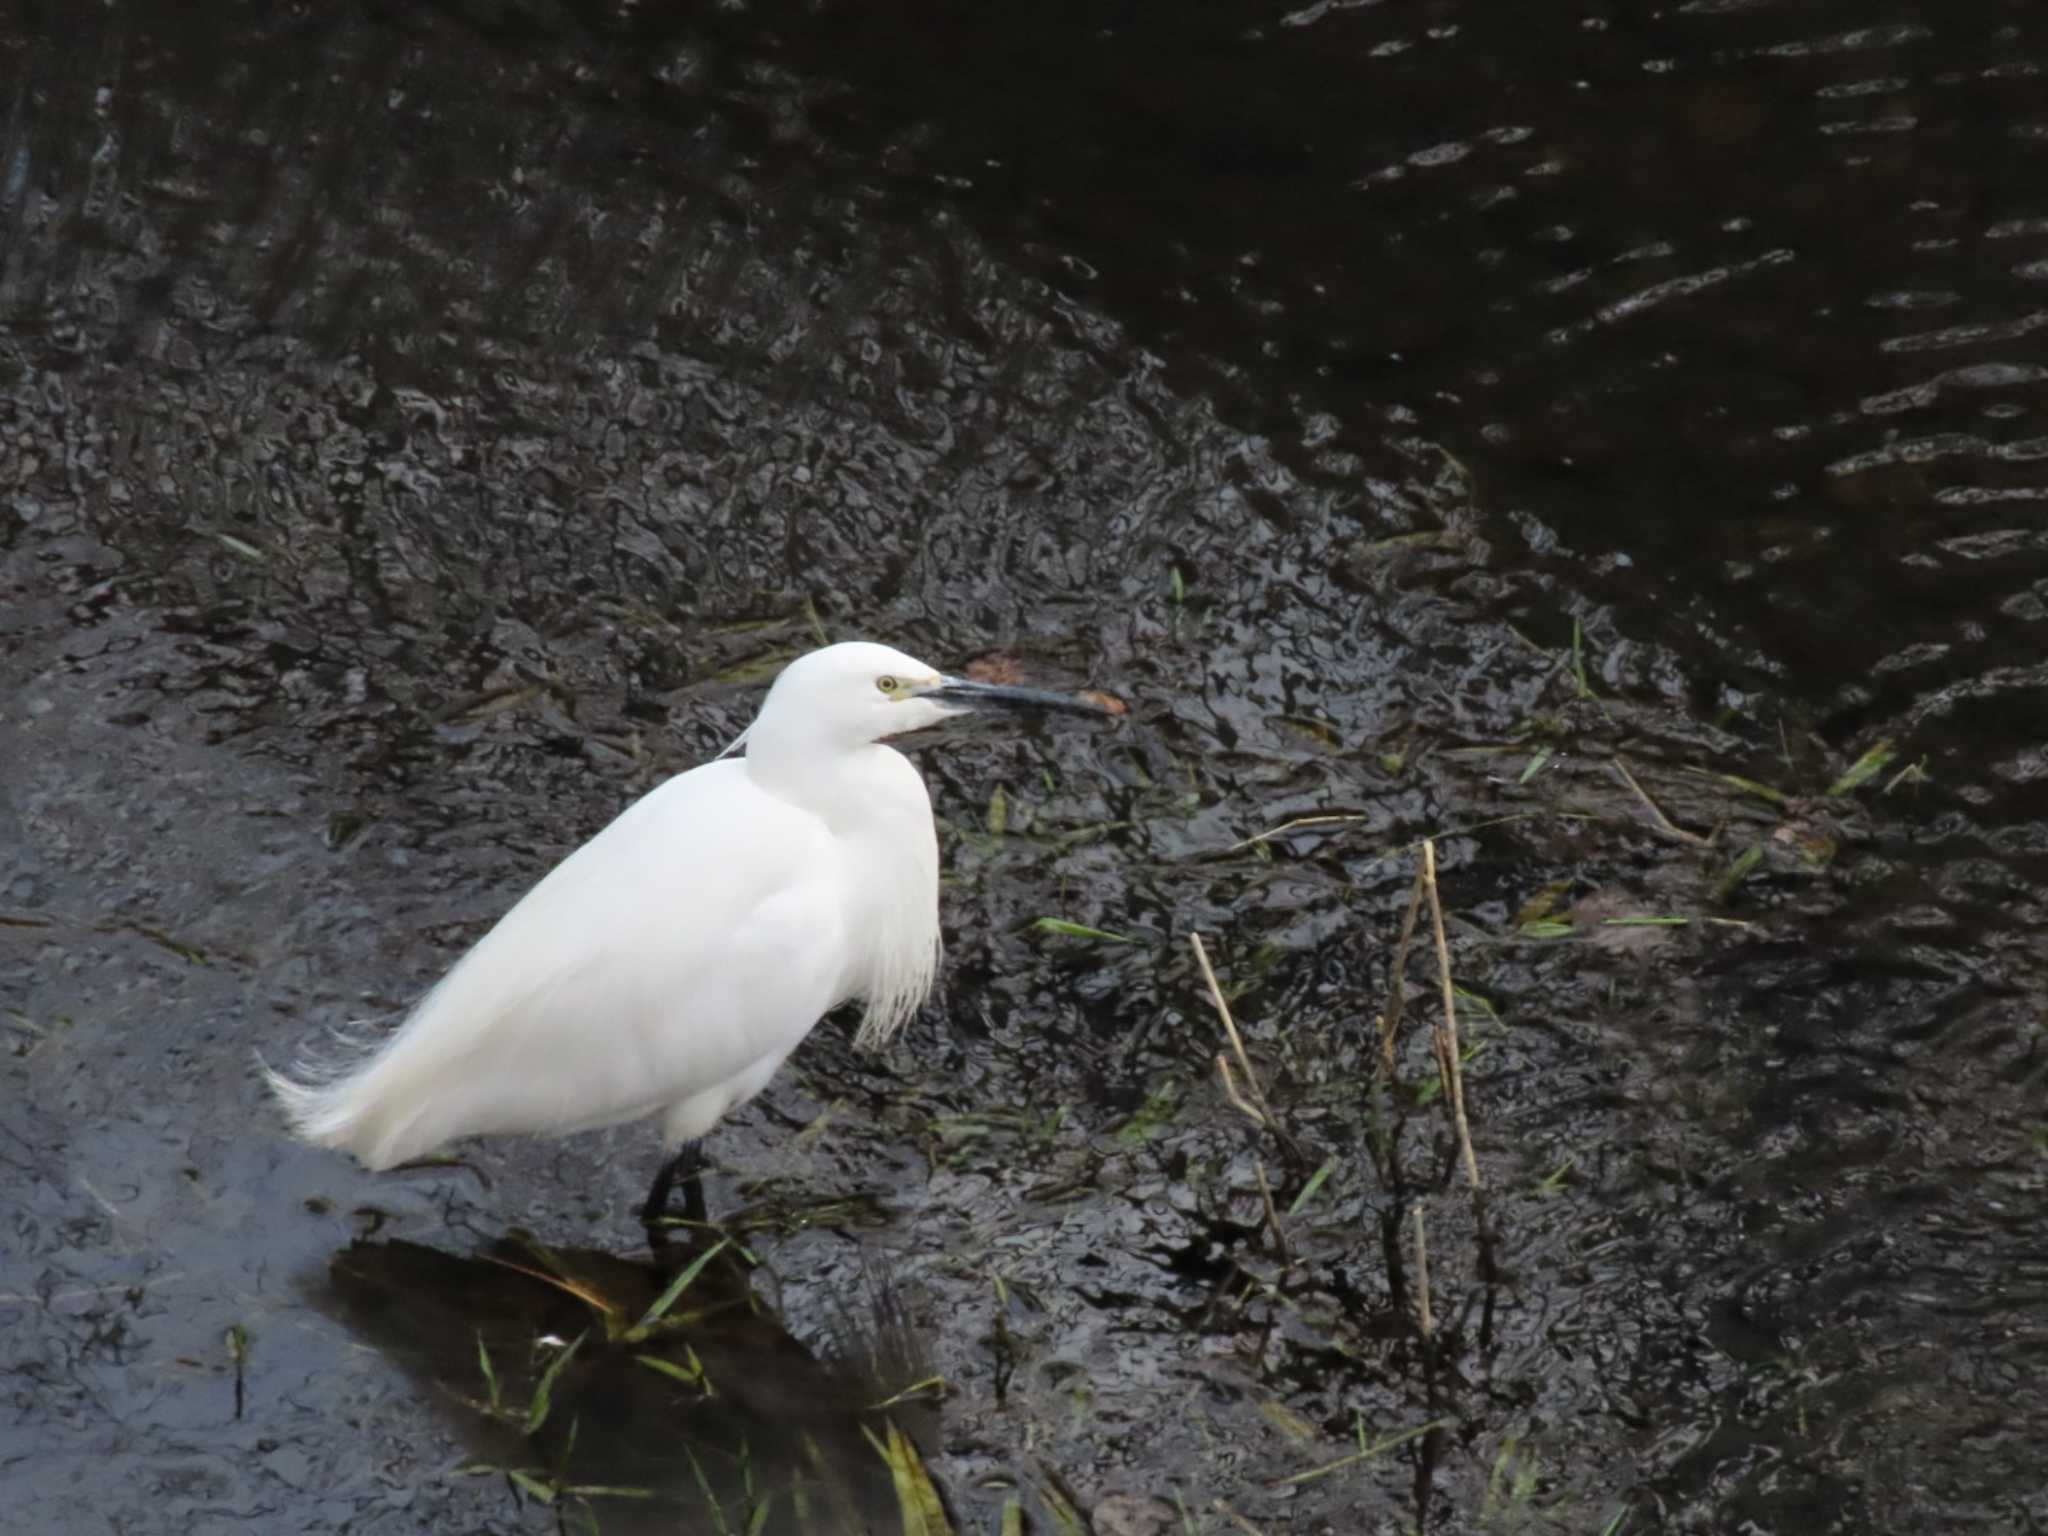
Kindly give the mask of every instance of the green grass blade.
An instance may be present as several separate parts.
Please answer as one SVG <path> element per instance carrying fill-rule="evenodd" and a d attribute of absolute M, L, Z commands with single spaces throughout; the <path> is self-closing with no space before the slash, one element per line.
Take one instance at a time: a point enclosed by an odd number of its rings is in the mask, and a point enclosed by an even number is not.
<path fill-rule="evenodd" d="M 954 1528 L 946 1515 L 941 1501 L 914 1443 L 891 1420 L 885 1423 L 886 1440 L 863 1424 L 862 1432 L 889 1467 L 896 1491 L 904 1536 L 955 1536 Z"/>
<path fill-rule="evenodd" d="M 480 1330 L 477 1336 L 478 1359 L 487 1389 L 489 1410 L 496 1414 L 501 1408 L 501 1387 Z"/>
<path fill-rule="evenodd" d="M 1333 1157 L 1326 1160 L 1313 1174 L 1289 1207 L 1287 1214 L 1291 1218 L 1307 1206 L 1338 1166 L 1338 1159 Z"/>
<path fill-rule="evenodd" d="M 685 1385 L 700 1388 L 704 1385 L 702 1367 L 692 1368 L 655 1355 L 639 1354 L 633 1357 L 636 1362 L 667 1376 Z"/>
<path fill-rule="evenodd" d="M 1070 1501 L 1049 1482 L 1040 1485 L 1039 1492 L 1044 1506 L 1058 1525 L 1060 1536 L 1089 1536 L 1088 1528 Z"/>
<path fill-rule="evenodd" d="M 1791 797 L 1772 786 L 1735 774 L 1694 769 L 1694 773 L 1717 780 L 1739 791 L 1779 807 L 1790 805 Z"/>
<path fill-rule="evenodd" d="M 1718 903 L 1726 902 L 1763 860 L 1763 845 L 1753 843 L 1735 858 L 1714 888 L 1713 900 Z"/>
<path fill-rule="evenodd" d="M 1869 749 L 1838 779 L 1825 792 L 1828 797 L 1840 797 L 1849 794 L 1877 775 L 1897 754 L 1896 744 L 1888 739 L 1882 739 Z"/>
<path fill-rule="evenodd" d="M 587 1330 L 557 1354 L 544 1373 L 536 1387 L 533 1399 L 528 1409 L 525 1430 L 529 1435 L 537 1432 L 544 1424 L 550 1411 L 552 1392 L 557 1379 L 587 1336 Z"/>
<path fill-rule="evenodd" d="M 629 1342 L 641 1342 L 658 1325 L 708 1264 L 732 1242 L 728 1236 L 721 1239 L 693 1260 L 661 1294 L 638 1323 L 623 1336 Z"/>
<path fill-rule="evenodd" d="M 1057 918 L 1046 916 L 1036 920 L 1031 926 L 1033 930 L 1062 936 L 1125 944 L 1136 944 L 1141 941 L 1129 935 L 1099 929 Z"/>
<path fill-rule="evenodd" d="M 1304 1472 L 1274 1481 L 1273 1487 L 1295 1486 L 1325 1477 L 1350 1466 L 1375 1459 L 1390 1450 L 1439 1428 L 1449 1427 L 1455 1422 L 1448 1418 L 1440 1418 L 1392 1435 L 1366 1448 Z"/>

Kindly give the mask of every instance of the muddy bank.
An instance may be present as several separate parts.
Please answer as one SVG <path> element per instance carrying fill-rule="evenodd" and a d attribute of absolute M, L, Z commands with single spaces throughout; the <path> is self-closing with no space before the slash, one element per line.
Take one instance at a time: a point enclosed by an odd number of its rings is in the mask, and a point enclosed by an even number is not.
<path fill-rule="evenodd" d="M 1434 32 L 1367 11 L 1087 30 L 1098 64 L 1042 123 L 989 83 L 1085 46 L 1050 20 L 1031 49 L 957 45 L 950 72 L 832 17 L 689 23 L 517 8 L 234 18 L 218 47 L 141 8 L 109 13 L 90 43 L 13 22 L 0 293 L 6 512 L 0 516 L 0 1256 L 10 1496 L 37 1528 L 545 1529 L 556 1517 L 477 1475 L 462 1407 L 352 1325 L 329 1270 L 362 1237 L 469 1257 L 517 1226 L 555 1247 L 625 1250 L 655 1148 L 640 1132 L 481 1147 L 472 1170 L 375 1178 L 281 1139 L 250 1065 L 324 1027 L 397 1011 L 544 869 L 637 793 L 730 740 L 778 663 L 823 636 L 885 638 L 948 665 L 1000 648 L 1043 677 L 1131 699 L 1122 733 L 991 732 L 919 750 L 944 825 L 946 991 L 885 1058 L 858 1058 L 830 1025 L 717 1144 L 713 1202 L 746 1225 L 757 1293 L 807 1356 L 833 1359 L 846 1301 L 886 1274 L 944 1390 L 921 1457 L 963 1531 L 1078 1521 L 1180 1531 L 1902 1529 L 2037 1519 L 2041 1146 L 2039 595 L 2045 548 L 2025 517 L 2039 381 L 2018 353 L 2036 248 L 2025 135 L 1944 137 L 1951 116 L 1996 116 L 2033 43 L 2000 6 L 1884 36 L 1764 7 L 1675 36 L 1586 28 L 1594 58 L 1514 62 L 1515 112 L 1474 122 L 1507 48 L 1456 7 Z M 1438 840 L 1483 1202 L 1467 1195 L 1416 1032 L 1388 1089 L 1373 1031 L 1421 837 Z M 1584 101 L 1711 167 L 1711 216 L 1587 162 Z M 1228 1102 L 1187 934 L 1204 933 L 1297 1161 Z M 1765 100 L 1813 195 L 1788 202 L 1769 159 L 1712 148 Z M 1398 59 L 1412 97 L 1319 97 L 1309 59 Z M 1268 146 L 1252 160 L 1187 147 L 1213 72 L 1251 85 L 1202 143 Z M 1398 162 L 1395 205 L 1340 219 L 1338 190 Z M 1120 119 L 1099 98 L 1151 62 L 1148 112 Z M 1417 1328 L 1416 1205 L 1429 1233 L 1434 1331 Z M 1926 127 L 1835 132 L 1865 100 Z M 1871 269 L 1813 340 L 1816 292 Z M 1799 257 L 1744 267 L 1719 237 Z"/>

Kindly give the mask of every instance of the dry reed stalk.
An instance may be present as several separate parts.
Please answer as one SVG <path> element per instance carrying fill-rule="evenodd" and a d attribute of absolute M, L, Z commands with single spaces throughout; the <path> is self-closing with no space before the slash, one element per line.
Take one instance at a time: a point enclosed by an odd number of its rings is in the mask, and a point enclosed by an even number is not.
<path fill-rule="evenodd" d="M 1266 1216 L 1274 1239 L 1276 1254 L 1283 1265 L 1291 1265 L 1291 1255 L 1281 1226 L 1281 1222 L 1262 1160 L 1255 1160 L 1255 1172 Z"/>
<path fill-rule="evenodd" d="M 1411 1208 L 1414 1231 L 1420 1332 L 1426 1340 L 1433 1335 L 1434 1327 L 1426 1244 L 1424 1205 L 1419 1201 Z"/>
<path fill-rule="evenodd" d="M 1673 840 L 1696 846 L 1707 846 L 1714 840 L 1686 830 L 1673 823 L 1637 780 L 1624 760 L 1617 756 L 1611 760 L 1619 775 L 1649 811 L 1656 829 Z"/>
<path fill-rule="evenodd" d="M 1463 1090 L 1453 984 L 1446 930 L 1437 884 L 1434 840 L 1424 839 L 1422 867 L 1427 889 L 1439 965 L 1443 1010 L 1443 1020 L 1439 1039 L 1439 1062 L 1446 1075 L 1447 1097 L 1469 1184 L 1475 1192 L 1482 1185 L 1469 1129 Z"/>
<path fill-rule="evenodd" d="M 1270 1129 L 1270 1122 L 1265 1112 L 1247 1100 L 1238 1089 L 1230 1067 L 1228 1053 L 1218 1052 L 1215 1057 L 1219 1078 L 1226 1097 L 1233 1105 L 1262 1128 Z"/>
<path fill-rule="evenodd" d="M 1250 1101 L 1240 1095 L 1226 1056 L 1219 1052 L 1216 1060 L 1226 1096 L 1237 1107 L 1274 1135 L 1291 1159 L 1300 1161 L 1300 1149 L 1272 1111 L 1233 1018 L 1199 934 L 1190 934 L 1190 942 L 1212 1002 L 1220 1017 L 1230 1045 L 1243 1074 Z"/>

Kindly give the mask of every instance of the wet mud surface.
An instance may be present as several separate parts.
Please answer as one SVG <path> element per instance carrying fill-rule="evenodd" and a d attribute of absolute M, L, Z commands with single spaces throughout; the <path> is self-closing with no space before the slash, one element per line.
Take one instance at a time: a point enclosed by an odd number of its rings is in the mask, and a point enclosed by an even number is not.
<path fill-rule="evenodd" d="M 903 1530 L 894 1421 L 961 1531 L 1136 1532 L 2027 1530 L 2041 1525 L 2048 1172 L 2044 720 L 2048 38 L 2028 5 L 1941 7 L 1714 5 L 1533 20 L 1469 4 L 924 12 L 770 7 L 664 19 L 635 6 L 228 7 L 204 34 L 168 6 L 0 21 L 0 585 L 0 1464 L 12 1530 L 652 1530 Z M 376 1177 L 285 1140 L 253 1070 L 330 1026 L 395 1015 L 544 870 L 638 793 L 725 745 L 780 662 L 825 637 L 885 639 L 948 667 L 987 657 L 1130 701 L 1123 727 L 981 730 L 914 746 L 943 824 L 944 990 L 880 1058 L 831 1021 L 715 1143 L 711 1200 L 755 1265 L 715 1271 L 745 1330 L 692 1311 L 636 1387 L 620 1318 L 661 1288 L 631 1217 L 657 1156 L 650 1130 L 464 1148 L 469 1166 Z M 1470 1196 L 1429 1065 L 1430 945 L 1415 950 L 1393 1083 L 1375 1031 L 1422 838 L 1436 839 L 1482 1196 Z M 1228 1099 L 1190 933 L 1206 939 L 1291 1152 Z M 809 1515 L 778 1490 L 784 1402 L 854 1421 Z M 681 1349 L 708 1336 L 707 1376 L 760 1388 L 719 1419 Z M 537 1426 L 534 1393 L 571 1328 L 590 1328 Z M 1415 1209 L 1426 1223 L 1433 1330 L 1419 1329 Z"/>

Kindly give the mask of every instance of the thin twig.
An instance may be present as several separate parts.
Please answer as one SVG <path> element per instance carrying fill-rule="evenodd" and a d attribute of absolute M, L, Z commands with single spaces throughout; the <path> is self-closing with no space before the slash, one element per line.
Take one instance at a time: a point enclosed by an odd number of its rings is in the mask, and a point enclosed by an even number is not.
<path fill-rule="evenodd" d="M 1420 1332 L 1425 1340 L 1433 1336 L 1434 1326 L 1426 1243 L 1424 1205 L 1419 1201 L 1411 1208 L 1414 1231 Z"/>
<path fill-rule="evenodd" d="M 1439 828 L 1434 835 L 1443 839 L 1472 836 L 1494 827 L 1534 820 L 1553 820 L 1569 822 L 1605 822 L 1615 819 L 1608 814 L 1583 811 L 1532 809 L 1486 818 L 1471 824 Z M 1245 848 L 1273 840 L 1291 830 L 1301 830 L 1303 822 L 1335 826 L 1350 823 L 1362 824 L 1371 821 L 1370 817 L 1331 816 L 1327 818 L 1302 818 L 1232 844 L 1196 850 L 1179 857 L 1183 862 L 1226 857 Z M 1419 841 L 1390 847 L 1370 857 L 1353 874 L 1359 874 L 1408 854 L 1419 846 Z"/>
<path fill-rule="evenodd" d="M 1256 1107 L 1255 1116 L 1278 1140 L 1291 1159 L 1301 1161 L 1300 1149 L 1272 1111 L 1225 999 L 1199 934 L 1190 934 L 1190 943 L 1214 1005 L 1218 1012 L 1230 1044 L 1243 1074 L 1252 1105 Z M 1242 1109 L 1245 1105 L 1237 1098 L 1226 1060 L 1219 1054 L 1218 1060 L 1226 1085 L 1226 1090 Z"/>
<path fill-rule="evenodd" d="M 1391 964 L 1387 1007 L 1379 1022 L 1383 1063 L 1389 1086 L 1397 1081 L 1395 1049 L 1397 1034 L 1402 1018 L 1405 1001 L 1403 979 L 1407 950 L 1412 939 L 1420 911 L 1423 889 L 1420 870 L 1411 889 L 1410 900 L 1395 947 Z"/>
<path fill-rule="evenodd" d="M 1617 755 L 1610 760 L 1622 778 L 1649 811 L 1657 830 L 1674 839 L 1695 846 L 1707 846 L 1712 840 L 1679 827 L 1670 820 L 1633 775 L 1625 761 Z"/>
<path fill-rule="evenodd" d="M 1283 1265 L 1291 1264 L 1291 1257 L 1262 1160 L 1255 1160 L 1255 1173 L 1268 1222 L 1274 1238 L 1276 1253 Z"/>
<path fill-rule="evenodd" d="M 1454 991 L 1445 924 L 1437 883 L 1434 841 L 1424 840 L 1422 865 L 1426 880 L 1440 973 L 1443 1013 L 1439 1055 L 1445 1069 L 1449 1103 L 1470 1187 L 1476 1191 L 1482 1183 L 1470 1134 L 1463 1090 Z"/>
<path fill-rule="evenodd" d="M 1233 853 L 1274 840 L 1296 831 L 1329 826 L 1355 825 L 1369 821 L 1370 817 L 1363 814 L 1324 814 L 1294 818 L 1282 824 L 1241 840 L 1219 851 L 1226 853 Z"/>

